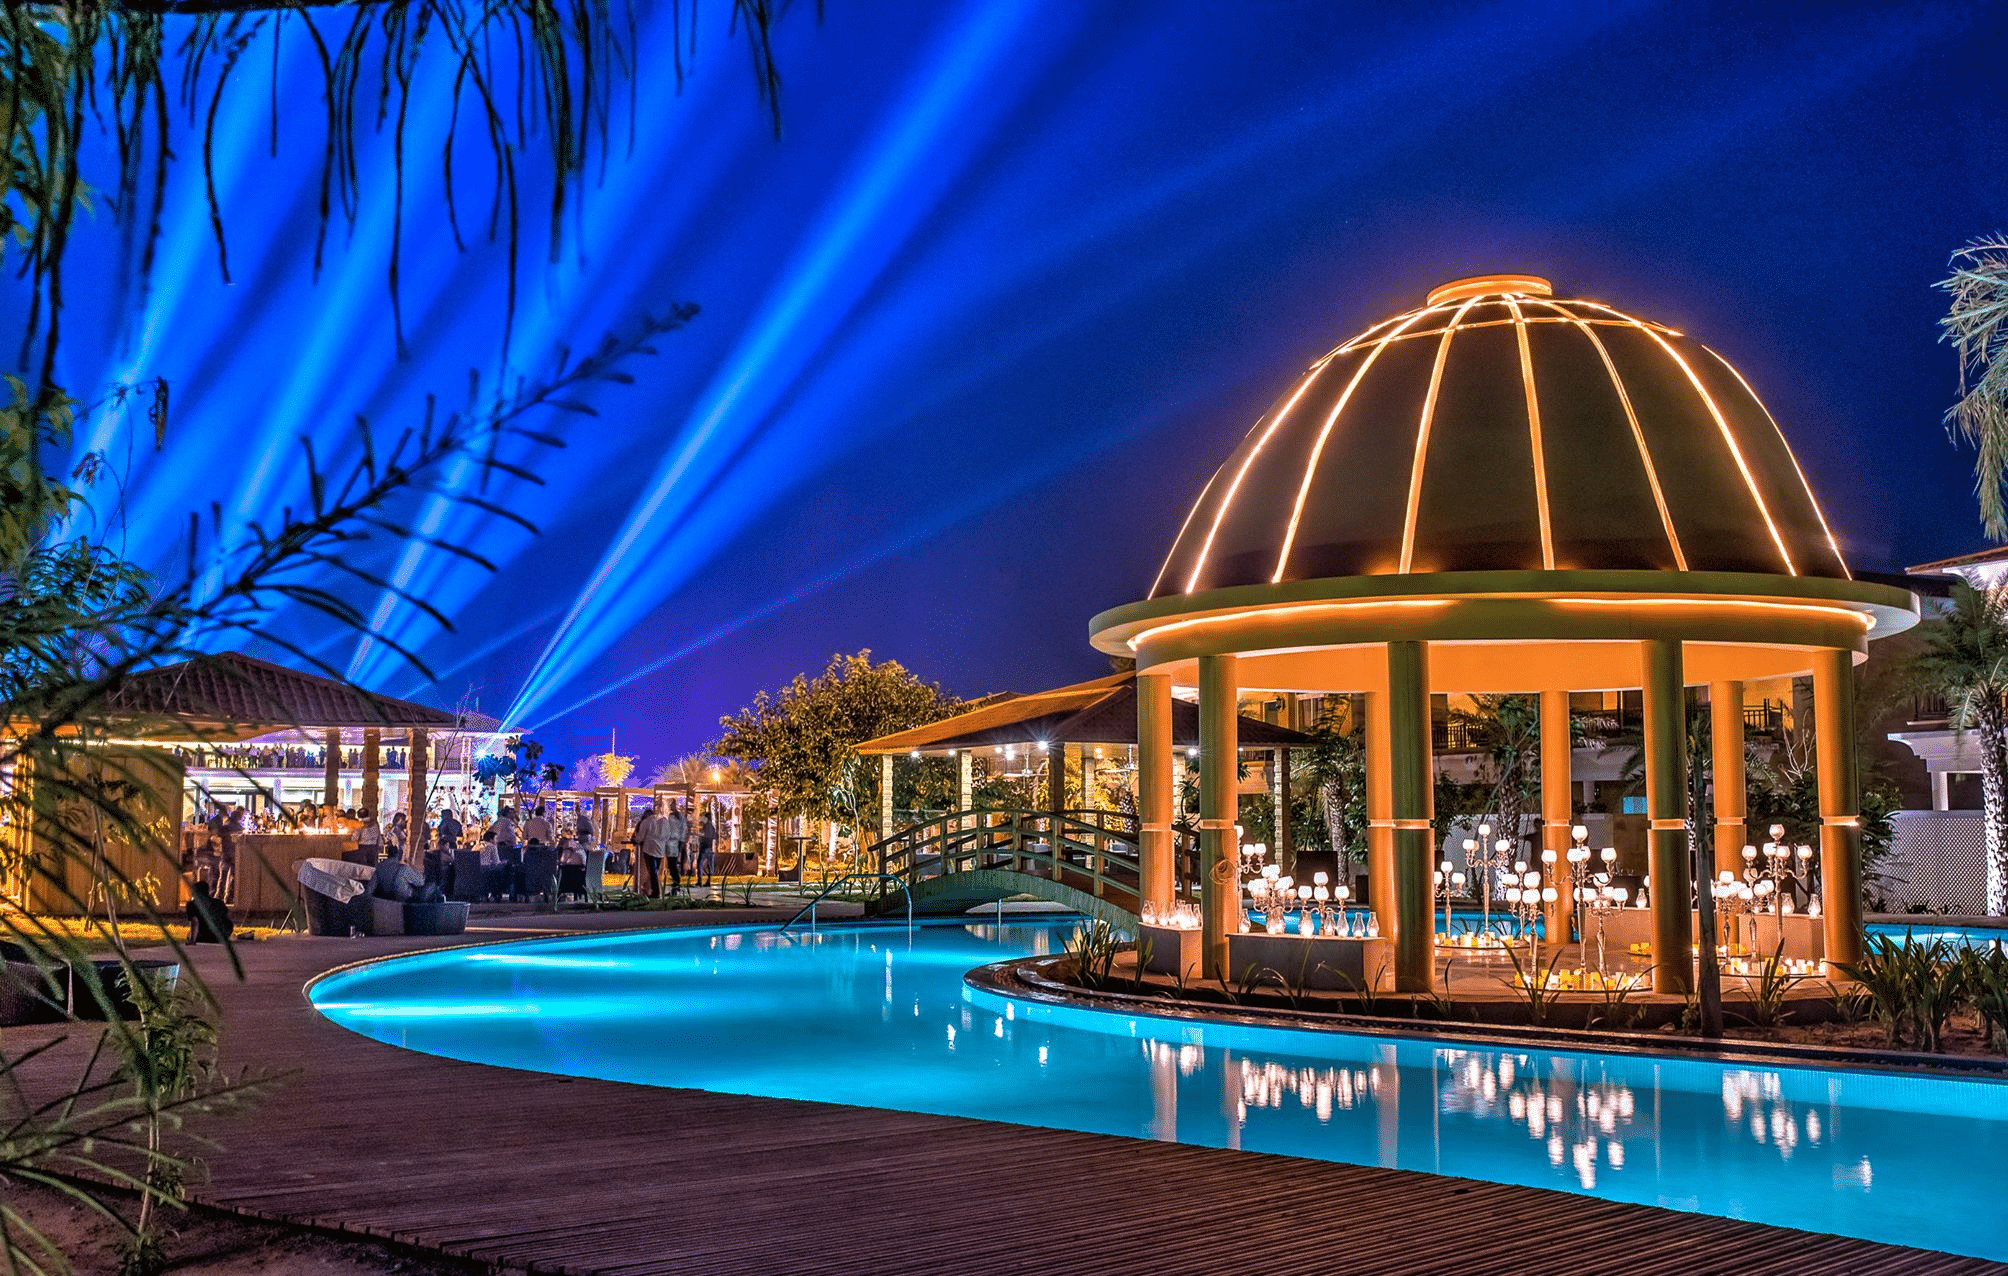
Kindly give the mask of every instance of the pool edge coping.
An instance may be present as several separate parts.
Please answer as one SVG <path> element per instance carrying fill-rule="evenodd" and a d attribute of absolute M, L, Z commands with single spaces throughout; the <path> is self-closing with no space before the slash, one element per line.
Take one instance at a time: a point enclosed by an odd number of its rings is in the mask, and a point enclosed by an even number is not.
<path fill-rule="evenodd" d="M 964 974 L 964 986 L 1010 1000 L 1130 1017 L 1144 1016 L 1176 1023 L 1320 1032 L 1419 1042 L 1449 1042 L 1496 1048 L 1528 1048 L 1576 1054 L 1608 1054 L 1704 1061 L 1724 1064 L 1836 1070 L 1886 1076 L 1921 1076 L 1999 1085 L 2008 1084 L 2008 1059 L 1756 1042 L 1727 1038 L 1720 1045 L 1702 1038 L 1588 1030 L 1559 1030 L 1528 1026 L 1418 1020 L 1399 1023 L 1368 1016 L 1244 1006 L 1213 1008 L 1126 993 L 1090 991 L 1046 976 L 1044 969 L 1065 960 L 1064 954 L 1020 958 L 979 967 Z"/>

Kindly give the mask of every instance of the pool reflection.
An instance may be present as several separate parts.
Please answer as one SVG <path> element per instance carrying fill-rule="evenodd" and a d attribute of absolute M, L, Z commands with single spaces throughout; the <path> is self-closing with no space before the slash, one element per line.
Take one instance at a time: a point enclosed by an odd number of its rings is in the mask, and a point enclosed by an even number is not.
<path fill-rule="evenodd" d="M 777 937 L 771 932 L 680 932 L 581 938 L 411 958 L 333 977 L 313 990 L 322 1012 L 361 1033 L 431 1053 L 570 1075 L 911 1110 L 1432 1172 L 1535 1186 L 1988 1256 L 2008 1258 L 2008 1224 L 1985 1198 L 2008 1171 L 2008 1089 L 1993 1083 L 1885 1074 L 1733 1067 L 1697 1060 L 1519 1050 L 1113 1015 L 1008 1000 L 964 987 L 964 971 L 1015 954 L 1058 951 L 1070 926 L 980 926 L 835 930 Z"/>

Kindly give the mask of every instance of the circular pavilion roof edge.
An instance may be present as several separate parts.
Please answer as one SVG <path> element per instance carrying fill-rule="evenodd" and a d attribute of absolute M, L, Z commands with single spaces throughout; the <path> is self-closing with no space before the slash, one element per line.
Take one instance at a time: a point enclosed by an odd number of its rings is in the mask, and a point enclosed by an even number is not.
<path fill-rule="evenodd" d="M 1389 574 L 1327 578 L 1230 587 L 1140 600 L 1102 611 L 1089 621 L 1090 641 L 1097 649 L 1117 656 L 1134 654 L 1132 639 L 1144 630 L 1187 619 L 1306 604 L 1379 601 L 1416 603 L 1479 598 L 1559 599 L 1572 597 L 1643 600 L 1737 599 L 1811 605 L 1831 604 L 1862 614 L 1868 621 L 1867 638 L 1878 639 L 1905 631 L 1919 622 L 1919 603 L 1912 591 L 1873 582 L 1826 577 L 1730 572 L 1672 572 L 1659 570 L 1529 571 L 1525 570 Z"/>

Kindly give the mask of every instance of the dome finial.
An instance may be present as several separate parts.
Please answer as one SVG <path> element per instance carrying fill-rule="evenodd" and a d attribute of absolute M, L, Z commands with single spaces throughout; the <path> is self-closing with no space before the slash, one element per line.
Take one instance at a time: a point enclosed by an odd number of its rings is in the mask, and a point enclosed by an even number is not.
<path fill-rule="evenodd" d="M 1491 274 L 1458 279 L 1439 286 L 1428 294 L 1425 304 L 1436 305 L 1444 302 L 1494 294 L 1515 293 L 1537 296 L 1551 296 L 1554 290 L 1548 279 L 1526 274 Z"/>

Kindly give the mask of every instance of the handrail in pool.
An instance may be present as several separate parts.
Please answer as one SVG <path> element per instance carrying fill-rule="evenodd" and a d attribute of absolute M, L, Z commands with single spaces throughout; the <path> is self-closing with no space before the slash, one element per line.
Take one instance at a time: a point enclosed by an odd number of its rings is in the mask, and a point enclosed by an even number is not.
<path fill-rule="evenodd" d="M 910 928 L 914 921 L 914 911 L 912 895 L 903 877 L 896 874 L 877 872 L 850 872 L 830 882 L 796 914 L 778 928 L 777 933 L 784 933 L 805 914 L 810 917 L 812 930 L 816 924 L 816 907 L 821 901 L 846 882 L 853 880 L 889 880 L 898 884 L 906 898 L 907 908 L 907 923 Z"/>

